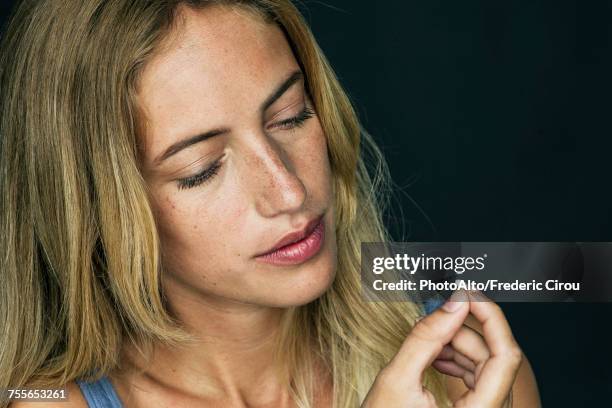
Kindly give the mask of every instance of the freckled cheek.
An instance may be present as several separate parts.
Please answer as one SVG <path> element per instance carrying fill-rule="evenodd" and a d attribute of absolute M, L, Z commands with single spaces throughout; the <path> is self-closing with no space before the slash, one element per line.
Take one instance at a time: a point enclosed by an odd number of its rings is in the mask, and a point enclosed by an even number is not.
<path fill-rule="evenodd" d="M 213 200 L 208 197 L 201 198 L 188 202 L 166 201 L 160 220 L 160 230 L 168 243 L 176 249 L 186 250 L 200 254 L 219 253 L 231 251 L 234 244 L 241 241 L 245 235 L 244 227 L 249 204 L 244 197 L 244 193 L 234 187 L 216 191 Z"/>
<path fill-rule="evenodd" d="M 328 189 L 331 181 L 331 172 L 327 148 L 327 141 L 323 130 L 318 126 L 314 132 L 306 139 L 304 144 L 298 149 L 294 153 L 295 160 L 298 160 L 303 177 L 307 177 L 316 188 L 322 190 Z"/>
<path fill-rule="evenodd" d="M 173 245 L 178 244 L 183 246 L 196 238 L 200 235 L 207 233 L 208 225 L 210 218 L 209 214 L 198 207 L 197 203 L 181 202 L 177 199 L 168 197 L 162 200 L 162 205 L 158 205 L 154 209 L 159 231 L 162 239 L 166 241 L 166 245 Z"/>
<path fill-rule="evenodd" d="M 310 142 L 308 148 L 313 160 L 318 163 L 323 164 L 328 161 L 327 152 L 327 139 L 325 134 L 319 122 L 318 121 L 309 140 Z M 325 166 L 319 166 L 322 168 Z"/>
<path fill-rule="evenodd" d="M 186 233 L 197 232 L 199 228 L 198 222 L 196 222 L 184 212 L 180 210 L 176 204 L 170 204 L 157 211 L 157 220 L 158 228 L 161 238 L 166 246 L 172 245 L 177 243 L 181 243 L 185 237 Z"/>

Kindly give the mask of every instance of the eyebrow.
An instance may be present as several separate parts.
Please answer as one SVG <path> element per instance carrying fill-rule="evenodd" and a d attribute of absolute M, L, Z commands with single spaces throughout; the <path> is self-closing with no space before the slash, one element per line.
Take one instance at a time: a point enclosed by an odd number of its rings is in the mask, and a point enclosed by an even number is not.
<path fill-rule="evenodd" d="M 175 143 L 170 146 L 160 155 L 154 159 L 153 164 L 157 166 L 158 165 L 169 157 L 190 146 L 221 134 L 227 133 L 230 130 L 227 128 L 218 128 L 186 138 Z M 293 84 L 303 79 L 303 73 L 298 69 L 290 74 L 264 101 L 258 110 L 262 113 L 284 94 Z"/>

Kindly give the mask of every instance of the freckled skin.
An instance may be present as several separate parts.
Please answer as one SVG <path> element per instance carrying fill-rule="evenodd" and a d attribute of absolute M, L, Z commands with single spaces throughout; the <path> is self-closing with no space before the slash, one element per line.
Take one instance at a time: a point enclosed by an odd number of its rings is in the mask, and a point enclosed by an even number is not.
<path fill-rule="evenodd" d="M 328 160 L 326 138 L 316 115 L 297 128 L 291 130 L 274 128 L 276 122 L 299 115 L 305 104 L 313 108 L 301 81 L 295 84 L 262 114 L 258 106 L 299 66 L 281 30 L 273 25 L 267 25 L 245 13 L 228 12 L 224 7 L 212 7 L 201 13 L 185 9 L 184 24 L 170 40 L 169 44 L 145 66 L 138 95 L 144 108 L 148 125 L 145 137 L 145 178 L 151 189 L 162 245 L 164 273 L 163 279 L 170 302 L 185 292 L 218 305 L 231 304 L 283 307 L 307 303 L 323 294 L 333 282 L 336 269 L 336 245 L 330 164 Z M 325 242 L 319 254 L 302 265 L 280 267 L 256 262 L 253 256 L 267 249 L 288 232 L 303 227 L 305 222 L 325 211 Z M 227 127 L 231 131 L 188 148 L 167 159 L 157 168 L 152 160 L 177 140 L 219 127 Z M 217 175 L 199 186 L 180 190 L 176 180 L 198 174 L 219 158 L 223 160 Z"/>

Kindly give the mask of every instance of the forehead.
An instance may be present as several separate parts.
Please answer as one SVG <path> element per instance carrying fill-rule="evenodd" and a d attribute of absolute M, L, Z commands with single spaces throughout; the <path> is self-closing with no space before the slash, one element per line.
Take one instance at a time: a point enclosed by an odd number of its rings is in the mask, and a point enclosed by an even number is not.
<path fill-rule="evenodd" d="M 199 10 L 183 7 L 178 10 L 177 23 L 155 55 L 149 60 L 141 74 L 138 91 L 138 98 L 144 114 L 147 127 L 144 143 L 149 158 L 178 136 L 192 132 L 203 131 L 202 127 L 214 127 L 232 119 L 232 113 L 239 112 L 243 108 L 253 110 L 287 74 L 299 66 L 281 29 L 274 24 L 267 23 L 260 17 L 241 8 L 215 5 Z"/>

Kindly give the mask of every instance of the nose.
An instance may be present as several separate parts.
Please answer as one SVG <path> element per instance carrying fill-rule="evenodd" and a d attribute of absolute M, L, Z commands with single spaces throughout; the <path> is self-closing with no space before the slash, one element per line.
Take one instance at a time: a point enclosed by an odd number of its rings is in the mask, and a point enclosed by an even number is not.
<path fill-rule="evenodd" d="M 271 138 L 262 134 L 255 137 L 247 138 L 250 142 L 248 148 L 248 164 L 245 168 L 246 173 L 244 178 L 247 187 L 251 192 L 257 212 L 266 217 L 272 217 L 282 213 L 300 212 L 303 208 L 307 195 L 306 188 L 296 173 L 292 160 L 293 156 Z"/>

